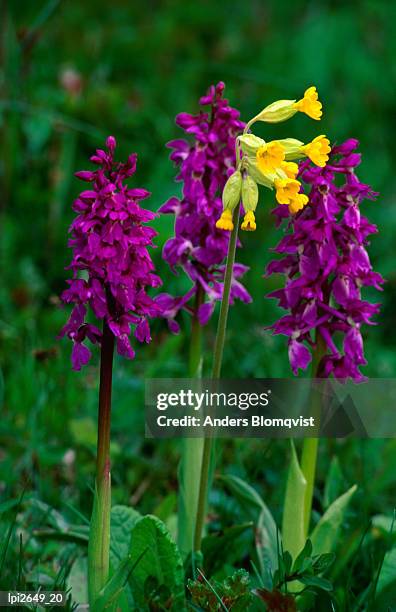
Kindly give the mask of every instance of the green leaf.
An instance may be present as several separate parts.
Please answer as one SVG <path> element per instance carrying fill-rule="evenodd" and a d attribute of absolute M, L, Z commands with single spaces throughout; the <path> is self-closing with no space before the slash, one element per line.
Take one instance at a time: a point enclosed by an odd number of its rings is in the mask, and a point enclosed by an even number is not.
<path fill-rule="evenodd" d="M 302 583 L 306 585 L 322 589 L 326 591 L 332 591 L 333 587 L 330 581 L 326 579 L 316 575 L 309 575 L 307 574 L 302 576 L 299 580 Z"/>
<path fill-rule="evenodd" d="M 67 580 L 67 588 L 71 590 L 73 601 L 83 605 L 88 603 L 87 573 L 88 572 L 87 563 L 87 557 L 79 557 L 74 562 L 70 570 Z"/>
<path fill-rule="evenodd" d="M 323 502 L 324 508 L 328 508 L 333 501 L 339 496 L 342 490 L 344 480 L 339 461 L 338 457 L 334 456 L 331 461 L 330 466 L 326 480 L 324 490 L 324 495 Z"/>
<path fill-rule="evenodd" d="M 219 476 L 217 480 L 219 480 L 224 483 L 245 511 L 250 512 L 253 507 L 256 515 L 257 513 L 257 509 L 262 509 L 266 507 L 264 502 L 257 491 L 245 481 L 236 476 L 228 475 L 223 476 Z"/>
<path fill-rule="evenodd" d="M 281 559 L 282 559 L 282 566 L 283 572 L 285 575 L 289 575 L 290 573 L 293 561 L 289 551 L 285 551 Z"/>
<path fill-rule="evenodd" d="M 266 586 L 270 588 L 273 584 L 269 584 L 271 574 L 278 568 L 278 561 L 277 526 L 273 517 L 267 506 L 257 491 L 247 483 L 238 477 L 230 475 L 220 476 L 219 480 L 224 483 L 240 506 L 246 513 L 247 517 L 253 520 L 256 526 L 256 548 L 261 570 L 262 577 Z"/>
<path fill-rule="evenodd" d="M 394 603 L 396 596 L 396 548 L 393 548 L 386 553 L 382 565 L 377 584 L 375 601 L 377 606 L 382 606 L 375 609 L 387 609 L 389 604 Z"/>
<path fill-rule="evenodd" d="M 208 574 L 213 574 L 223 566 L 225 558 L 230 565 L 240 559 L 241 553 L 240 549 L 241 537 L 248 531 L 252 531 L 253 523 L 249 522 L 240 525 L 236 525 L 226 529 L 222 534 L 217 534 L 206 536 L 202 542 L 202 551 L 205 563 L 205 569 Z"/>
<path fill-rule="evenodd" d="M 321 518 L 311 534 L 311 538 L 313 547 L 313 553 L 316 555 L 331 552 L 336 545 L 342 523 L 344 519 L 347 508 L 351 499 L 357 488 L 355 484 L 349 490 L 334 501 Z"/>
<path fill-rule="evenodd" d="M 304 521 L 304 504 L 307 482 L 301 470 L 294 445 L 291 441 L 291 460 L 289 468 L 285 495 L 282 528 L 283 549 L 289 551 L 293 558 L 296 558 L 303 548 L 305 544 Z"/>
<path fill-rule="evenodd" d="M 113 571 L 117 568 L 121 561 L 125 559 L 129 553 L 132 528 L 141 515 L 137 511 L 130 507 L 122 505 L 117 505 L 112 508 L 110 521 L 111 527 L 110 531 L 111 535 L 110 540 L 110 564 Z"/>
<path fill-rule="evenodd" d="M 129 578 L 148 549 L 143 550 L 138 558 L 134 560 L 130 554 L 118 565 L 117 569 L 100 593 L 98 598 L 95 601 L 94 608 L 96 612 L 108 611 L 109 612 L 129 612 L 131 607 L 126 594 L 125 586 Z"/>
<path fill-rule="evenodd" d="M 164 524 L 156 516 L 148 515 L 137 520 L 132 528 L 130 553 L 132 561 L 136 564 L 129 578 L 129 583 L 137 609 L 142 612 L 149 609 L 150 602 L 146 600 L 145 587 L 147 579 L 155 578 L 158 582 L 159 587 L 167 587 L 172 595 L 172 605 L 170 609 L 179 612 L 185 611 L 184 575 L 182 559 L 175 543 L 170 536 Z"/>
<path fill-rule="evenodd" d="M 156 508 L 153 513 L 157 517 L 164 522 L 172 516 L 177 505 L 177 498 L 176 493 L 172 492 L 166 496 Z"/>
<path fill-rule="evenodd" d="M 200 473 L 204 439 L 202 438 L 186 438 L 182 440 L 181 459 L 178 470 L 179 493 L 178 502 L 178 522 L 177 526 L 178 542 L 179 548 L 184 559 L 192 552 L 195 527 L 196 511 L 198 503 L 200 480 Z M 156 512 L 153 512 L 163 520 L 165 519 Z"/>
<path fill-rule="evenodd" d="M 310 540 L 308 539 L 305 544 L 304 547 L 295 560 L 293 566 L 293 570 L 292 568 L 293 573 L 300 571 L 306 558 L 310 557 L 312 553 L 312 544 Z"/>
<path fill-rule="evenodd" d="M 11 509 L 16 506 L 20 503 L 20 499 L 10 499 L 0 504 L 0 514 L 6 513 L 7 512 Z"/>
<path fill-rule="evenodd" d="M 334 563 L 336 556 L 334 553 L 327 553 L 317 556 L 319 557 L 314 557 L 313 562 L 313 568 L 316 573 L 321 573 L 323 572 Z"/>
<path fill-rule="evenodd" d="M 371 522 L 372 530 L 376 538 L 380 533 L 380 535 L 389 539 L 396 538 L 396 534 L 394 528 L 394 517 L 380 514 L 372 517 Z M 379 534 L 374 532 L 379 532 Z"/>
<path fill-rule="evenodd" d="M 31 506 L 39 511 L 42 515 L 41 522 L 45 522 L 52 527 L 61 531 L 68 531 L 69 523 L 62 514 L 44 502 L 38 499 L 34 498 L 30 502 Z"/>

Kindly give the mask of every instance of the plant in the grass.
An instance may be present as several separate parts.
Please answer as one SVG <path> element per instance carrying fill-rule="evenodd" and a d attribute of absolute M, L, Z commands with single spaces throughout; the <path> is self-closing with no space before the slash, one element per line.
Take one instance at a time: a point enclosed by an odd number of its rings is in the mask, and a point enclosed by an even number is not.
<path fill-rule="evenodd" d="M 129 187 L 125 181 L 135 173 L 137 156 L 132 153 L 125 164 L 114 160 L 116 141 L 111 135 L 106 142 L 107 151 L 97 150 L 90 160 L 99 167 L 95 170 L 78 172 L 76 176 L 90 185 L 90 189 L 83 191 L 72 205 L 77 215 L 70 228 L 71 235 L 69 246 L 73 251 L 73 257 L 70 265 L 73 275 L 62 295 L 63 302 L 74 306 L 69 320 L 62 330 L 60 336 L 66 335 L 73 341 L 72 356 L 73 369 L 78 370 L 89 361 L 91 353 L 84 343 L 86 339 L 101 346 L 97 458 L 94 502 L 90 529 L 88 574 L 90 603 L 92 608 L 108 578 L 109 563 L 111 490 L 110 469 L 110 431 L 113 355 L 115 342 L 119 354 L 132 359 L 135 353 L 130 342 L 131 327 L 138 342 L 151 342 L 148 318 L 158 316 L 162 311 L 146 290 L 162 283 L 154 273 L 154 267 L 148 249 L 153 246 L 152 241 L 157 232 L 145 224 L 154 218 L 155 214 L 140 207 L 140 201 L 150 194 L 144 189 Z M 102 331 L 86 320 L 89 309 L 102 322 Z"/>
<path fill-rule="evenodd" d="M 288 216 L 288 230 L 274 250 L 283 257 L 268 263 L 267 276 L 275 273 L 284 275 L 285 282 L 282 288 L 273 292 L 268 296 L 278 299 L 280 307 L 289 312 L 270 327 L 273 333 L 287 335 L 289 359 L 293 371 L 296 375 L 299 368 L 306 369 L 312 358 L 312 353 L 316 348 L 315 333 L 323 339 L 323 353 L 317 367 L 318 377 L 334 375 L 337 379 L 350 378 L 358 382 L 364 379 L 358 366 L 365 365 L 361 328 L 364 324 L 373 325 L 372 317 L 379 312 L 379 304 L 373 304 L 362 299 L 361 290 L 365 287 L 373 287 L 379 291 L 384 281 L 380 274 L 373 271 L 367 250 L 368 236 L 377 232 L 377 228 L 359 211 L 363 199 L 374 199 L 376 195 L 370 186 L 361 182 L 354 171 L 362 156 L 356 152 L 358 141 L 351 139 L 340 145 L 332 148 L 326 167 L 318 168 L 306 161 L 300 164 L 299 177 L 308 187 L 309 206 L 291 219 L 280 205 L 273 211 L 279 223 Z"/>
<path fill-rule="evenodd" d="M 240 229 L 251 231 L 256 229 L 255 211 L 258 203 L 258 183 L 270 189 L 275 189 L 277 201 L 281 204 L 287 205 L 289 213 L 294 214 L 305 207 L 308 201 L 307 196 L 301 192 L 301 183 L 295 179 L 299 168 L 292 160 L 307 156 L 322 168 L 326 164 L 330 148 L 328 139 L 322 135 L 307 144 L 295 139 L 285 139 L 267 142 L 249 132 L 254 123 L 259 122 L 279 123 L 288 119 L 298 112 L 302 112 L 316 120 L 320 119 L 322 112 L 316 88 L 309 87 L 301 100 L 280 100 L 266 107 L 246 124 L 243 134 L 236 139 L 235 156 L 236 170 L 229 178 L 224 188 L 222 197 L 223 211 L 216 223 L 216 228 L 231 232 L 226 263 L 223 292 L 214 351 L 212 378 L 220 378 L 228 314 L 229 301 L 232 284 L 241 199 L 245 215 Z M 195 551 L 200 549 L 205 513 L 212 445 L 212 437 L 207 437 L 204 444 L 194 544 Z"/>
<path fill-rule="evenodd" d="M 200 99 L 201 111 L 195 115 L 181 113 L 176 116 L 176 123 L 192 140 L 179 139 L 169 142 L 167 146 L 173 150 L 170 157 L 179 170 L 176 180 L 182 183 L 182 198 L 172 197 L 160 207 L 159 213 L 175 215 L 174 234 L 165 244 L 162 256 L 175 274 L 181 268 L 193 284 L 191 288 L 184 296 L 175 298 L 165 293 L 159 297 L 172 331 L 178 331 L 179 326 L 175 320 L 177 313 L 182 309 L 197 317 L 200 324 L 205 325 L 211 316 L 216 302 L 222 299 L 224 280 L 224 260 L 227 254 L 229 236 L 216 228 L 216 221 L 222 209 L 222 192 L 228 178 L 235 170 L 235 145 L 237 136 L 246 125 L 239 120 L 239 111 L 231 107 L 224 95 L 225 84 L 221 82 L 215 86 L 211 86 L 205 96 Z M 238 280 L 248 268 L 240 264 L 234 264 L 233 281 L 230 294 L 231 302 L 237 298 L 247 303 L 252 299 Z"/>
<path fill-rule="evenodd" d="M 361 161 L 361 155 L 356 152 L 358 140 L 350 139 L 332 149 L 327 163 L 322 169 L 304 161 L 300 164 L 298 177 L 306 184 L 309 204 L 291 219 L 280 205 L 274 211 L 279 225 L 287 216 L 287 231 L 274 250 L 282 258 L 269 262 L 266 275 L 282 274 L 285 280 L 283 287 L 272 292 L 269 297 L 277 298 L 280 306 L 289 312 L 271 326 L 273 333 L 287 335 L 289 360 L 294 374 L 303 369 L 313 360 L 312 376 L 322 378 L 351 379 L 360 383 L 364 378 L 359 367 L 366 364 L 363 347 L 362 328 L 365 324 L 372 325 L 372 317 L 379 312 L 379 305 L 362 299 L 362 288 L 372 287 L 379 291 L 384 281 L 380 274 L 373 271 L 367 250 L 369 236 L 378 230 L 359 210 L 363 199 L 374 199 L 376 195 L 370 186 L 361 182 L 354 171 Z M 295 478 L 288 481 L 288 492 L 299 485 L 305 499 L 301 512 L 302 529 L 300 538 L 293 537 L 300 544 L 308 536 L 318 444 L 318 439 L 304 439 L 300 470 L 297 458 L 293 457 L 290 469 Z M 293 505 L 293 514 L 301 507 Z"/>
<path fill-rule="evenodd" d="M 234 172 L 236 135 L 242 131 L 244 125 L 239 119 L 239 112 L 230 106 L 224 95 L 224 83 L 220 82 L 215 86 L 211 86 L 206 95 L 200 99 L 201 111 L 195 115 L 181 113 L 176 116 L 176 123 L 192 140 L 179 139 L 169 142 L 167 146 L 173 149 L 170 158 L 180 170 L 176 179 L 183 183 L 181 198 L 171 197 L 160 209 L 161 213 L 175 215 L 174 234 L 166 243 L 163 250 L 163 257 L 174 273 L 183 270 L 193 285 L 185 295 L 176 297 L 163 293 L 158 298 L 171 330 L 176 332 L 180 329 L 176 317 L 181 308 L 192 315 L 192 322 L 190 344 L 189 375 L 193 377 L 199 375 L 202 357 L 202 328 L 211 318 L 216 302 L 222 299 L 224 282 L 224 260 L 227 253 L 229 236 L 215 227 L 222 207 L 221 193 L 229 175 Z M 182 440 L 182 453 L 179 471 L 180 490 L 179 494 L 178 541 L 184 557 L 193 549 L 193 536 L 197 507 L 199 476 L 202 457 L 203 439 L 196 438 Z M 237 298 L 248 303 L 252 299 L 239 280 L 246 270 L 245 266 L 236 263 L 233 267 L 233 279 L 230 294 L 231 303 Z"/>
<path fill-rule="evenodd" d="M 294 560 L 288 551 L 283 552 L 279 557 L 279 568 L 274 572 L 272 590 L 260 588 L 253 591 L 255 595 L 265 602 L 267 611 L 280 612 L 293 612 L 297 610 L 297 601 L 303 594 L 308 592 L 315 594 L 320 590 L 331 592 L 333 589 L 332 583 L 327 579 L 322 576 L 334 562 L 335 558 L 334 553 L 328 553 L 317 555 L 313 555 L 313 547 L 311 542 L 308 538 L 302 550 Z M 294 588 L 292 594 L 288 592 L 288 586 L 297 582 L 299 586 L 298 590 Z"/>
<path fill-rule="evenodd" d="M 250 590 L 250 576 L 245 570 L 241 569 L 236 571 L 221 582 L 217 580 L 208 581 L 201 571 L 198 578 L 194 580 L 189 580 L 187 586 L 191 596 L 192 609 L 194 609 L 211 612 L 228 610 L 234 612 L 242 612 L 250 607 L 252 596 Z"/>

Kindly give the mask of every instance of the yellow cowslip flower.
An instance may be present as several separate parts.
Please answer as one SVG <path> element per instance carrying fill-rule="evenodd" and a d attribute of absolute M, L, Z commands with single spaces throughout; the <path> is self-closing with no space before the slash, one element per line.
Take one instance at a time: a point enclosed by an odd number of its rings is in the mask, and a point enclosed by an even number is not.
<path fill-rule="evenodd" d="M 222 212 L 221 217 L 217 220 L 216 224 L 216 228 L 228 231 L 232 231 L 234 227 L 234 225 L 232 219 L 232 213 L 231 211 L 227 209 Z"/>
<path fill-rule="evenodd" d="M 287 178 L 285 179 L 276 179 L 274 183 L 276 190 L 276 198 L 279 203 L 288 205 L 289 211 L 293 214 L 302 209 L 308 202 L 308 198 L 306 195 L 299 193 L 301 187 L 301 183 L 294 179 Z"/>
<path fill-rule="evenodd" d="M 258 169 L 264 174 L 274 173 L 281 164 L 285 157 L 285 153 L 284 149 L 280 143 L 276 141 L 272 141 L 259 147 L 256 153 L 256 160 Z"/>
<path fill-rule="evenodd" d="M 292 201 L 289 205 L 288 207 L 291 214 L 295 214 L 296 213 L 303 208 L 308 203 L 309 199 L 305 194 L 301 194 L 299 193 Z"/>
<path fill-rule="evenodd" d="M 301 151 L 315 164 L 320 167 L 324 167 L 329 158 L 329 154 L 331 150 L 330 143 L 329 139 L 325 135 L 320 135 L 313 139 L 311 143 L 309 143 L 301 147 Z"/>
<path fill-rule="evenodd" d="M 311 86 L 304 92 L 304 97 L 295 103 L 294 106 L 295 109 L 306 114 L 313 119 L 320 120 L 322 113 L 322 105 L 318 99 L 318 94 L 315 86 Z"/>
<path fill-rule="evenodd" d="M 297 164 L 293 162 L 283 161 L 280 167 L 287 177 L 291 179 L 295 179 L 298 173 L 298 166 Z"/>
<path fill-rule="evenodd" d="M 289 205 L 292 200 L 295 199 L 301 188 L 301 183 L 294 179 L 286 178 L 284 179 L 275 179 L 274 183 L 276 190 L 276 198 L 279 204 L 285 204 Z"/>
<path fill-rule="evenodd" d="M 255 231 L 256 227 L 255 216 L 253 211 L 249 211 L 244 215 L 244 220 L 241 225 L 241 229 L 247 231 Z"/>

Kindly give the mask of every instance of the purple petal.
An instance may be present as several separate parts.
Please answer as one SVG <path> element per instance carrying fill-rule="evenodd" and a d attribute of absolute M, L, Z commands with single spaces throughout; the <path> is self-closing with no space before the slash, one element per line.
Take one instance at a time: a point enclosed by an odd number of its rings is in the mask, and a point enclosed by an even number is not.
<path fill-rule="evenodd" d="M 213 313 L 215 305 L 215 301 L 211 301 L 203 304 L 199 307 L 198 312 L 198 319 L 201 326 L 206 325 L 211 317 Z"/>
<path fill-rule="evenodd" d="M 80 343 L 74 342 L 73 345 L 71 358 L 72 362 L 72 368 L 77 371 L 81 370 L 81 367 L 87 364 L 91 357 L 91 353 L 89 349 L 84 345 Z"/>
<path fill-rule="evenodd" d="M 150 328 L 148 322 L 146 318 L 145 318 L 140 321 L 140 322 L 136 327 L 134 333 L 135 336 L 139 342 L 144 342 L 148 343 L 151 341 Z"/>
<path fill-rule="evenodd" d="M 310 352 L 306 346 L 296 340 L 290 339 L 288 350 L 289 359 L 292 369 L 293 373 L 298 376 L 298 368 L 305 370 L 311 361 L 312 357 Z"/>

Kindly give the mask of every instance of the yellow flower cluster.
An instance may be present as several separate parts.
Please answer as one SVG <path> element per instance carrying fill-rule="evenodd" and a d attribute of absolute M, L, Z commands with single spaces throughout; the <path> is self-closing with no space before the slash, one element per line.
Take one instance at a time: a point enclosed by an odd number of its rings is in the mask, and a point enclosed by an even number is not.
<path fill-rule="evenodd" d="M 242 199 L 245 215 L 241 228 L 248 231 L 256 230 L 255 211 L 258 201 L 258 183 L 275 190 L 277 203 L 287 205 L 291 214 L 295 214 L 308 203 L 308 197 L 301 192 L 301 183 L 296 179 L 298 172 L 298 165 L 293 161 L 307 157 L 317 166 L 324 167 L 328 161 L 331 148 L 329 139 L 322 134 L 306 144 L 296 139 L 284 139 L 266 142 L 249 131 L 254 122 L 261 121 L 273 123 L 285 121 L 298 112 L 304 113 L 313 119 L 320 120 L 322 113 L 322 107 L 315 87 L 310 87 L 305 92 L 304 97 L 300 100 L 280 100 L 269 105 L 248 123 L 242 136 L 237 137 L 237 150 L 238 167 L 236 171 L 229 179 L 223 192 L 223 212 L 216 224 L 217 228 L 229 231 L 233 229 L 233 211 Z"/>

